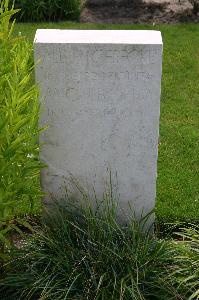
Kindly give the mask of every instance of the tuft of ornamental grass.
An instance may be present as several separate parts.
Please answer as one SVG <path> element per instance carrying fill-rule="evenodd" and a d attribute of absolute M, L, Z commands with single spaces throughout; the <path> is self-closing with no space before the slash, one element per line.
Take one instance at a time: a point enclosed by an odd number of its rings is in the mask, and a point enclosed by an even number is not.
<path fill-rule="evenodd" d="M 152 234 L 150 230 L 146 230 L 146 223 L 150 215 L 143 217 L 140 221 L 135 220 L 133 211 L 127 225 L 117 224 L 117 204 L 112 195 L 105 193 L 102 201 L 97 201 L 95 208 L 89 204 L 90 202 L 88 195 L 84 194 L 83 199 L 86 205 L 75 208 L 69 199 L 62 205 L 57 205 L 55 214 L 55 208 L 46 213 L 45 222 L 38 228 L 33 236 L 28 239 L 20 249 L 14 249 L 10 254 L 10 261 L 4 266 L 5 278 L 0 281 L 0 299 L 81 299 L 112 300 L 133 299 L 138 300 L 151 299 L 155 300 L 184 299 L 173 287 L 166 274 L 175 251 L 166 240 L 159 240 Z"/>
<path fill-rule="evenodd" d="M 170 279 L 174 287 L 174 284 L 180 292 L 182 294 L 186 297 L 184 298 L 190 300 L 195 300 L 199 299 L 199 227 L 195 225 L 189 225 L 189 228 L 184 228 L 179 231 L 176 235 L 181 240 L 180 244 L 177 248 L 176 254 L 174 256 L 174 260 L 175 264 L 174 271 L 170 275 Z"/>

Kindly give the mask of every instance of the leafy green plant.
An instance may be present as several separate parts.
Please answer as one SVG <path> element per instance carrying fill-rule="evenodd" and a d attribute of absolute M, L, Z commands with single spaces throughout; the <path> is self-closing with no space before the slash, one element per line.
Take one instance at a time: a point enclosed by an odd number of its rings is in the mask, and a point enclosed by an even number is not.
<path fill-rule="evenodd" d="M 104 198 L 101 202 L 97 200 L 96 208 L 90 205 L 88 194 L 82 193 L 84 206 L 78 208 L 74 207 L 69 195 L 62 207 L 58 205 L 55 213 L 55 207 L 46 214 L 46 222 L 37 230 L 36 234 L 27 241 L 22 248 L 13 250 L 10 261 L 5 267 L 7 275 L 0 283 L 1 299 L 96 299 L 113 300 L 132 299 L 138 300 L 150 299 L 157 300 L 183 299 L 166 279 L 167 269 L 173 255 L 173 250 L 166 241 L 157 239 L 146 230 L 146 226 L 149 216 L 145 216 L 142 220 L 136 221 L 133 212 L 128 225 L 118 225 L 116 213 L 117 209 L 116 201 L 110 193 L 105 193 Z"/>
<path fill-rule="evenodd" d="M 7 232 L 13 229 L 21 231 L 17 223 L 23 223 L 23 226 L 30 227 L 27 223 L 19 218 L 14 221 L 11 217 L 16 216 L 19 212 L 19 207 L 23 204 L 33 207 L 35 200 L 41 196 L 41 192 L 39 182 L 39 173 L 42 166 L 38 158 L 39 151 L 38 138 L 38 118 L 39 114 L 38 93 L 38 89 L 32 82 L 32 73 L 34 69 L 34 65 L 32 57 L 32 49 L 31 44 L 21 37 L 16 38 L 12 36 L 15 20 L 10 24 L 10 20 L 17 11 L 13 6 L 9 10 L 9 4 L 8 0 L 2 0 L 0 8 L 0 245 L 9 244 L 6 238 Z"/>
<path fill-rule="evenodd" d="M 81 0 L 36 0 L 32 1 L 28 0 L 16 0 L 16 6 L 17 8 L 21 8 L 21 12 L 19 15 L 19 20 L 24 21 L 32 22 L 33 21 L 57 21 L 61 20 L 66 19 L 78 20 L 80 15 L 81 9 Z"/>

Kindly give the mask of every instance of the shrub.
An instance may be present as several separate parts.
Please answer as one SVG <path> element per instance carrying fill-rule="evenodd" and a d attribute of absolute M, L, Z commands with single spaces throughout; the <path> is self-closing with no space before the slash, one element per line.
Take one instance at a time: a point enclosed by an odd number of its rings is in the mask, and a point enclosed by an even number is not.
<path fill-rule="evenodd" d="M 32 56 L 32 46 L 23 38 L 16 38 L 11 35 L 14 27 L 14 21 L 10 25 L 9 20 L 17 11 L 13 7 L 9 10 L 7 0 L 1 2 L 0 13 L 0 245 L 6 242 L 5 236 L 7 232 L 13 228 L 20 230 L 10 218 L 17 215 L 20 205 L 33 207 L 36 199 L 41 196 L 41 192 L 38 177 L 40 170 L 42 166 L 38 158 L 39 151 L 38 140 L 38 118 L 39 114 L 38 93 L 38 89 L 32 82 L 32 74 L 34 67 Z"/>
<path fill-rule="evenodd" d="M 193 7 L 193 12 L 196 16 L 199 12 L 199 0 L 189 0 L 190 4 L 191 3 Z"/>
<path fill-rule="evenodd" d="M 56 215 L 48 215 L 47 221 L 34 236 L 27 241 L 21 249 L 14 250 L 11 256 L 10 263 L 6 265 L 7 276 L 0 282 L 1 292 L 1 299 L 98 299 L 105 300 L 112 299 L 116 300 L 127 299 L 142 300 L 147 299 L 158 300 L 181 299 L 166 279 L 166 270 L 173 255 L 172 251 L 167 242 L 157 239 L 145 230 L 146 217 L 138 222 L 132 217 L 128 226 L 119 226 L 116 220 L 116 206 L 114 200 L 107 196 L 97 205 L 98 209 L 93 209 L 90 205 L 74 210 L 68 198 L 63 207 L 58 207 Z M 90 202 L 84 197 L 84 203 Z"/>
<path fill-rule="evenodd" d="M 22 21 L 31 22 L 52 21 L 56 21 L 68 19 L 73 20 L 78 20 L 80 15 L 81 9 L 81 0 L 33 0 L 35 1 L 29 0 L 16 0 L 16 6 L 17 8 L 21 8 L 21 12 L 19 16 L 19 20 Z"/>

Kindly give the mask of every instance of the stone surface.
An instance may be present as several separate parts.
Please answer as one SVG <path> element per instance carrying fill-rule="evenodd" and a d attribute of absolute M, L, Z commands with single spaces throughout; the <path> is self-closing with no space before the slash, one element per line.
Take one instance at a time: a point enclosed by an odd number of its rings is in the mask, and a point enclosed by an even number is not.
<path fill-rule="evenodd" d="M 85 187 L 91 190 L 94 185 L 97 196 L 101 197 L 110 171 L 112 172 L 113 186 L 117 187 L 121 208 L 128 213 L 130 203 L 138 215 L 142 212 L 149 212 L 155 205 L 157 163 L 159 121 L 161 77 L 162 67 L 162 42 L 161 33 L 157 31 L 138 31 L 52 30 L 37 30 L 34 43 L 35 55 L 35 60 L 39 61 L 36 68 L 36 78 L 41 90 L 42 111 L 40 121 L 42 126 L 47 124 L 49 128 L 41 135 L 40 140 L 42 145 L 41 158 L 49 167 L 42 172 L 42 187 L 58 200 L 64 196 L 66 186 L 72 178 L 76 179 Z"/>

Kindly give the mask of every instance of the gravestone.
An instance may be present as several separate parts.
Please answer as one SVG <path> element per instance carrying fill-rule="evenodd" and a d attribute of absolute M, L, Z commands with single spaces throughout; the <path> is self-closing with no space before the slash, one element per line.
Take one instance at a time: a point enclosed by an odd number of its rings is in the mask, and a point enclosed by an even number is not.
<path fill-rule="evenodd" d="M 89 190 L 94 187 L 96 195 L 100 198 L 103 194 L 109 171 L 116 175 L 112 186 L 117 186 L 120 206 L 127 214 L 129 210 L 129 204 L 134 207 L 137 215 L 148 212 L 154 208 L 155 204 L 160 102 L 162 59 L 162 40 L 160 31 L 94 30 L 49 30 L 37 30 L 34 42 L 36 69 L 36 79 L 41 91 L 40 100 L 42 105 L 40 121 L 41 126 L 48 125 L 48 129 L 40 135 L 41 151 L 41 160 L 47 163 L 48 167 L 42 171 L 42 188 L 49 193 L 45 201 L 50 202 L 51 196 L 56 199 L 60 199 L 64 197 L 66 187 L 73 177 Z"/>

